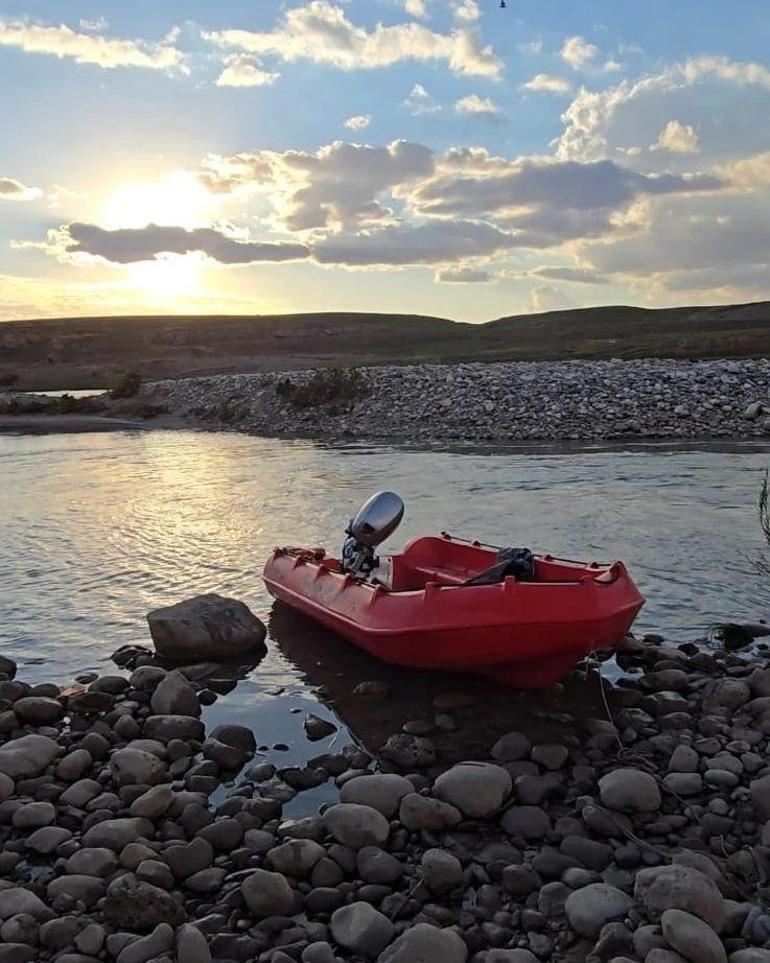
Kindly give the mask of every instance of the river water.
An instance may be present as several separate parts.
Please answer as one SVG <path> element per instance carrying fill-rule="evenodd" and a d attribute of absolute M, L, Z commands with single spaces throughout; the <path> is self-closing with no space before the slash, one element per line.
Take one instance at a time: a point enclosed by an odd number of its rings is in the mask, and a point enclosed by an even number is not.
<path fill-rule="evenodd" d="M 332 446 L 223 433 L 182 431 L 141 431 L 70 435 L 0 436 L 0 651 L 23 664 L 22 679 L 66 683 L 82 670 L 115 671 L 108 657 L 121 643 L 148 642 L 145 612 L 198 593 L 213 591 L 243 599 L 270 627 L 268 653 L 257 666 L 247 667 L 236 689 L 207 711 L 210 722 L 225 718 L 252 724 L 268 758 L 294 762 L 333 743 L 333 739 L 309 749 L 302 734 L 302 714 L 309 710 L 345 724 L 368 745 L 397 730 L 404 720 L 427 712 L 438 681 L 423 674 L 389 670 L 307 622 L 273 607 L 259 576 L 265 556 L 278 544 L 321 544 L 337 549 L 350 515 L 370 493 L 385 486 L 400 492 L 407 504 L 405 520 L 389 548 L 416 534 L 442 530 L 499 544 L 523 545 L 575 559 L 623 559 L 648 600 L 635 630 L 658 631 L 675 643 L 703 636 L 712 622 L 761 619 L 768 611 L 769 583 L 752 564 L 764 548 L 756 513 L 757 494 L 770 456 L 769 444 L 487 449 L 430 450 L 360 445 Z M 387 676 L 396 696 L 376 710 L 349 695 L 357 681 Z M 445 690 L 489 684 L 439 679 Z M 519 697 L 504 692 L 499 700 L 515 706 Z"/>

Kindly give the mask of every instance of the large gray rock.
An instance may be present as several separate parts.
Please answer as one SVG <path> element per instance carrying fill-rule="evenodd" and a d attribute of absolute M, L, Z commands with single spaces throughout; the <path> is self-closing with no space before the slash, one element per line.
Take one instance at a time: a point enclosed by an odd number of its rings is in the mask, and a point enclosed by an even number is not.
<path fill-rule="evenodd" d="M 500 821 L 505 832 L 513 836 L 520 836 L 528 840 L 533 839 L 541 839 L 550 832 L 552 827 L 550 817 L 542 808 L 535 806 L 513 806 L 505 811 Z"/>
<path fill-rule="evenodd" d="M 12 887 L 7 889 L 0 890 L 0 919 L 5 920 L 20 914 L 30 915 L 41 922 L 49 919 L 54 915 L 39 898 L 32 892 L 21 887 Z"/>
<path fill-rule="evenodd" d="M 178 929 L 176 936 L 176 955 L 178 960 L 184 963 L 211 963 L 211 953 L 206 939 L 202 932 L 195 926 L 191 924 L 185 924 Z"/>
<path fill-rule="evenodd" d="M 280 874 L 257 869 L 242 882 L 242 893 L 249 912 L 254 918 L 263 918 L 273 916 L 283 916 L 288 915 L 292 912 L 294 904 L 294 893 L 284 877 Z"/>
<path fill-rule="evenodd" d="M 401 768 L 411 771 L 432 766 L 436 761 L 436 747 L 431 739 L 407 733 L 399 733 L 391 736 L 380 750 L 381 756 Z"/>
<path fill-rule="evenodd" d="M 669 945 L 692 963 L 727 963 L 727 954 L 721 941 L 714 931 L 705 922 L 689 913 L 676 909 L 671 909 L 664 912 L 661 918 L 661 928 Z"/>
<path fill-rule="evenodd" d="M 104 895 L 105 883 L 103 879 L 89 876 L 72 874 L 59 877 L 52 880 L 47 886 L 47 897 L 49 902 L 53 903 L 58 897 L 66 896 L 75 902 L 81 902 L 88 907 L 92 906 Z"/>
<path fill-rule="evenodd" d="M 491 816 L 497 812 L 510 794 L 512 787 L 512 780 L 510 774 L 500 766 L 481 762 L 465 762 L 454 766 L 436 779 L 433 789 L 436 795 L 458 808 L 468 818 L 483 818 Z"/>
<path fill-rule="evenodd" d="M 414 792 L 414 784 L 401 775 L 377 773 L 377 774 L 364 775 L 348 780 L 342 787 L 340 794 L 340 800 L 344 803 L 355 803 L 369 806 L 381 812 L 385 817 L 390 819 L 397 813 L 401 800 L 407 795 Z"/>
<path fill-rule="evenodd" d="M 56 699 L 40 696 L 27 696 L 16 701 L 13 705 L 13 711 L 22 722 L 34 725 L 50 725 L 57 722 L 63 717 L 64 711 L 62 704 Z"/>
<path fill-rule="evenodd" d="M 206 758 L 217 763 L 220 769 L 226 772 L 236 772 L 252 758 L 256 750 L 256 742 L 253 732 L 249 729 L 243 726 L 232 724 L 216 726 L 204 742 L 203 753 Z"/>
<path fill-rule="evenodd" d="M 438 832 L 451 828 L 461 822 L 463 816 L 457 808 L 440 800 L 422 796 L 415 791 L 402 798 L 399 809 L 399 820 L 408 829 L 415 831 L 425 830 L 431 832 Z"/>
<path fill-rule="evenodd" d="M 715 883 L 701 872 L 688 866 L 675 864 L 666 866 L 646 868 L 639 871 L 636 876 L 634 895 L 636 902 L 642 905 L 649 919 L 657 922 L 667 909 L 679 909 L 699 917 L 717 932 L 721 929 L 726 913 L 725 901 Z"/>
<path fill-rule="evenodd" d="M 606 923 L 623 918 L 633 904 L 631 897 L 614 887 L 604 883 L 594 883 L 576 890 L 567 897 L 565 904 L 565 912 L 571 927 L 582 936 L 595 938 Z"/>
<path fill-rule="evenodd" d="M 85 875 L 95 877 L 106 877 L 112 874 L 118 867 L 118 858 L 113 850 L 102 847 L 84 847 L 73 853 L 67 860 L 65 866 L 66 874 Z"/>
<path fill-rule="evenodd" d="M 127 845 L 139 837 L 152 838 L 154 834 L 153 824 L 148 820 L 140 817 L 128 817 L 102 821 L 92 826 L 85 833 L 82 841 L 84 847 L 106 848 L 118 853 Z"/>
<path fill-rule="evenodd" d="M 204 725 L 200 720 L 189 716 L 170 714 L 149 716 L 146 720 L 143 727 L 144 738 L 157 740 L 165 744 L 176 739 L 186 741 L 199 741 L 203 739 L 204 733 Z"/>
<path fill-rule="evenodd" d="M 463 882 L 463 868 L 459 859 L 448 851 L 436 848 L 426 850 L 422 857 L 421 863 L 423 877 L 431 892 L 439 896 L 449 893 L 461 886 Z"/>
<path fill-rule="evenodd" d="M 110 883 L 104 900 L 103 911 L 106 919 L 115 926 L 137 932 L 148 932 L 163 922 L 175 927 L 185 921 L 186 914 L 182 906 L 167 892 L 151 884 L 138 880 L 131 872 L 117 878 Z"/>
<path fill-rule="evenodd" d="M 428 923 L 420 923 L 409 928 L 381 953 L 376 963 L 435 963 L 465 963 L 468 955 L 466 944 L 457 933 L 449 929 L 441 929 Z"/>
<path fill-rule="evenodd" d="M 270 850 L 267 855 L 271 865 L 277 872 L 297 878 L 303 878 L 309 874 L 317 862 L 325 856 L 325 850 L 321 845 L 310 839 L 299 838 L 290 840 Z"/>
<path fill-rule="evenodd" d="M 151 933 L 134 941 L 127 946 L 118 954 L 116 963 L 145 963 L 163 955 L 174 947 L 174 931 L 168 923 L 160 923 Z"/>
<path fill-rule="evenodd" d="M 332 935 L 336 943 L 356 954 L 370 958 L 375 957 L 391 941 L 394 931 L 394 927 L 390 919 L 366 902 L 359 901 L 341 907 L 332 914 L 330 925 Z"/>
<path fill-rule="evenodd" d="M 612 809 L 624 812 L 641 813 L 657 811 L 661 805 L 661 794 L 655 778 L 650 774 L 641 770 L 630 768 L 621 768 L 608 773 L 599 780 L 600 797 L 602 804 Z"/>
<path fill-rule="evenodd" d="M 177 715 L 199 717 L 201 713 L 201 706 L 195 690 L 184 675 L 178 671 L 171 671 L 159 683 L 154 690 L 151 699 L 151 708 L 154 714 L 161 715 Z"/>
<path fill-rule="evenodd" d="M 130 816 L 141 817 L 152 820 L 156 820 L 168 810 L 174 799 L 174 793 L 169 785 L 158 785 L 152 787 L 132 802 L 129 810 Z"/>
<path fill-rule="evenodd" d="M 340 844 L 356 849 L 369 845 L 379 845 L 385 842 L 389 835 L 390 825 L 383 815 L 372 807 L 350 803 L 342 803 L 331 807 L 324 813 L 323 818 L 327 830 Z"/>
<path fill-rule="evenodd" d="M 110 768 L 115 781 L 119 786 L 134 785 L 152 785 L 165 781 L 167 777 L 167 769 L 164 763 L 154 754 L 137 749 L 125 748 L 114 751 L 110 761 Z"/>
<path fill-rule="evenodd" d="M 0 772 L 15 780 L 22 778 L 35 777 L 41 774 L 51 763 L 57 755 L 59 750 L 56 742 L 48 737 L 35 734 L 20 737 L 4 744 L 0 749 Z"/>
<path fill-rule="evenodd" d="M 224 661 L 249 653 L 263 647 L 266 634 L 266 627 L 248 608 L 243 602 L 213 594 L 205 594 L 148 613 L 147 618 L 151 635 L 157 652 L 166 659 L 177 662 Z"/>
<path fill-rule="evenodd" d="M 531 743 L 528 737 L 522 733 L 518 732 L 511 732 L 499 738 L 492 748 L 491 753 L 493 758 L 502 762 L 508 762 L 517 761 L 528 757 L 531 750 Z"/>

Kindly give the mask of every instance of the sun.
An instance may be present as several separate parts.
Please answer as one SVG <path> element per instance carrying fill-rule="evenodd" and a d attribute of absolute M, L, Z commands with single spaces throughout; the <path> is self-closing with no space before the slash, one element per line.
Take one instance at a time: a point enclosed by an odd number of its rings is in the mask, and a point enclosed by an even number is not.
<path fill-rule="evenodd" d="M 109 193 L 101 207 L 99 223 L 110 229 L 142 228 L 150 224 L 183 227 L 187 229 L 208 225 L 217 212 L 218 200 L 203 187 L 191 173 L 175 170 L 156 182 L 129 182 L 121 185 Z"/>
<path fill-rule="evenodd" d="M 126 266 L 126 279 L 129 287 L 145 295 L 149 301 L 163 304 L 167 302 L 181 302 L 200 293 L 201 258 L 193 254 L 185 255 L 163 255 L 154 260 L 137 262 Z"/>

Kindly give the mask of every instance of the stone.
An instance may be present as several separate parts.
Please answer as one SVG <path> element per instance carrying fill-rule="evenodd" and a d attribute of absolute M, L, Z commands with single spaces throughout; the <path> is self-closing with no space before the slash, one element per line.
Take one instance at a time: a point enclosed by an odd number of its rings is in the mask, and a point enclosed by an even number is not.
<path fill-rule="evenodd" d="M 375 846 L 366 846 L 357 851 L 356 858 L 356 866 L 361 879 L 368 883 L 385 885 L 389 885 L 398 881 L 403 874 L 404 868 L 401 862 L 389 853 Z"/>
<path fill-rule="evenodd" d="M 311 713 L 305 716 L 303 725 L 308 739 L 311 741 L 318 741 L 328 736 L 337 731 L 337 726 L 331 722 Z"/>
<path fill-rule="evenodd" d="M 134 670 L 128 680 L 130 686 L 140 691 L 147 692 L 152 692 L 167 674 L 166 670 L 160 666 L 150 665 L 144 665 Z"/>
<path fill-rule="evenodd" d="M 111 849 L 101 848 L 82 848 L 73 853 L 67 860 L 65 866 L 66 873 L 70 874 L 97 877 L 106 877 L 115 872 L 119 865 L 117 856 Z"/>
<path fill-rule="evenodd" d="M 491 752 L 491 756 L 495 759 L 501 762 L 511 762 L 521 760 L 526 758 L 530 755 L 531 749 L 531 743 L 527 736 L 519 732 L 511 732 L 499 738 L 492 748 Z"/>
<path fill-rule="evenodd" d="M 551 821 L 547 813 L 539 807 L 533 806 L 512 806 L 505 811 L 500 821 L 505 832 L 513 836 L 521 836 L 527 839 L 541 839 L 551 831 Z"/>
<path fill-rule="evenodd" d="M 703 709 L 707 711 L 717 708 L 738 709 L 751 699 L 751 690 L 747 684 L 737 679 L 722 678 L 707 683 L 702 691 Z M 756 692 L 760 695 L 770 695 L 770 690 L 766 692 Z"/>
<path fill-rule="evenodd" d="M 54 903 L 60 896 L 66 896 L 75 902 L 82 902 L 88 907 L 93 906 L 104 894 L 105 884 L 103 879 L 82 875 L 66 875 L 52 880 L 47 886 L 47 897 L 49 902 Z"/>
<path fill-rule="evenodd" d="M 696 750 L 686 745 L 678 745 L 673 751 L 669 760 L 668 769 L 670 772 L 681 773 L 693 773 L 697 772 L 699 763 L 699 756 Z"/>
<path fill-rule="evenodd" d="M 119 786 L 133 785 L 152 785 L 165 781 L 167 777 L 167 768 L 163 761 L 151 752 L 133 748 L 125 748 L 114 751 L 109 762 L 113 778 Z"/>
<path fill-rule="evenodd" d="M 173 715 L 157 715 L 149 716 L 144 723 L 143 732 L 145 738 L 157 740 L 162 743 L 167 743 L 177 739 L 185 742 L 202 740 L 204 736 L 204 725 L 200 720 L 192 717 L 172 714 Z"/>
<path fill-rule="evenodd" d="M 370 958 L 376 957 L 392 939 L 394 932 L 394 926 L 390 919 L 366 902 L 359 901 L 341 907 L 332 914 L 330 922 L 330 930 L 336 943 L 356 954 Z"/>
<path fill-rule="evenodd" d="M 201 705 L 194 689 L 184 675 L 178 671 L 172 671 L 167 674 L 158 683 L 153 691 L 150 704 L 153 714 L 160 715 L 177 715 L 188 716 L 198 718 L 201 713 Z"/>
<path fill-rule="evenodd" d="M 169 785 L 160 785 L 152 787 L 134 800 L 129 808 L 130 815 L 134 817 L 141 817 L 151 820 L 156 820 L 166 813 L 174 800 L 174 793 Z"/>
<path fill-rule="evenodd" d="M 91 767 L 93 763 L 93 759 L 91 755 L 87 750 L 80 748 L 69 753 L 61 759 L 57 765 L 55 770 L 57 778 L 66 782 L 74 782 L 82 778 Z"/>
<path fill-rule="evenodd" d="M 212 846 L 207 840 L 197 837 L 187 844 L 171 846 L 163 852 L 163 857 L 169 866 L 174 876 L 179 880 L 183 880 L 192 875 L 211 866 L 214 859 L 214 851 Z"/>
<path fill-rule="evenodd" d="M 457 808 L 447 803 L 412 792 L 401 799 L 399 810 L 399 821 L 408 829 L 414 831 L 421 831 L 438 832 L 449 829 L 461 822 L 463 816 Z"/>
<path fill-rule="evenodd" d="M 337 842 L 355 849 L 368 845 L 380 845 L 386 841 L 389 835 L 390 827 L 384 816 L 372 807 L 351 803 L 341 803 L 329 808 L 322 816 L 327 830 Z"/>
<path fill-rule="evenodd" d="M 53 915 L 46 905 L 35 894 L 28 890 L 20 887 L 12 887 L 0 890 L 0 919 L 5 920 L 20 914 L 28 915 L 39 921 L 46 921 Z"/>
<path fill-rule="evenodd" d="M 676 909 L 669 909 L 661 915 L 661 926 L 664 936 L 671 947 L 693 963 L 727 963 L 727 954 L 721 941 L 714 931 L 705 922 L 689 913 Z"/>
<path fill-rule="evenodd" d="M 770 774 L 751 781 L 749 787 L 752 801 L 764 818 L 770 817 Z"/>
<path fill-rule="evenodd" d="M 152 823 L 148 820 L 140 817 L 127 817 L 102 821 L 90 827 L 83 836 L 82 842 L 85 847 L 107 848 L 119 853 L 128 844 L 134 841 L 139 837 L 154 838 L 154 831 Z"/>
<path fill-rule="evenodd" d="M 28 696 L 17 700 L 13 705 L 13 711 L 22 722 L 32 725 L 50 725 L 55 723 L 63 717 L 64 711 L 62 704 L 56 699 L 45 697 Z"/>
<path fill-rule="evenodd" d="M 267 857 L 273 869 L 280 873 L 298 878 L 303 878 L 309 875 L 316 863 L 325 856 L 325 849 L 316 842 L 310 839 L 292 839 L 268 851 Z"/>
<path fill-rule="evenodd" d="M 481 762 L 466 762 L 455 765 L 436 779 L 433 788 L 435 794 L 461 811 L 468 818 L 487 818 L 497 813 L 510 794 L 512 787 L 511 775 L 500 766 Z"/>
<path fill-rule="evenodd" d="M 290 915 L 294 906 L 294 893 L 284 877 L 278 873 L 257 869 L 243 881 L 241 888 L 244 900 L 250 914 L 255 918 Z"/>
<path fill-rule="evenodd" d="M 700 774 L 696 772 L 671 772 L 666 775 L 663 780 L 664 787 L 671 792 L 679 796 L 685 797 L 695 795 L 701 792 L 703 787 L 703 780 Z"/>
<path fill-rule="evenodd" d="M 377 963 L 466 963 L 468 952 L 465 942 L 457 933 L 449 929 L 442 929 L 427 923 L 419 923 L 407 929 L 378 956 Z"/>
<path fill-rule="evenodd" d="M 364 775 L 351 779 L 344 784 L 340 792 L 340 801 L 344 803 L 355 803 L 369 806 L 377 810 L 388 819 L 393 818 L 398 811 L 401 800 L 407 795 L 414 792 L 414 784 L 401 775 L 376 773 Z"/>
<path fill-rule="evenodd" d="M 433 848 L 425 851 L 422 856 L 421 865 L 423 877 L 431 892 L 438 896 L 446 895 L 461 886 L 463 882 L 463 866 L 457 857 L 445 850 Z"/>
<path fill-rule="evenodd" d="M 106 919 L 115 926 L 138 932 L 145 932 L 153 929 L 161 923 L 177 926 L 184 922 L 186 914 L 183 908 L 169 893 L 149 883 L 138 880 L 131 872 L 115 879 L 109 884 L 104 901 L 103 913 Z"/>
<path fill-rule="evenodd" d="M 380 750 L 380 755 L 385 759 L 403 769 L 410 770 L 426 768 L 432 766 L 436 761 L 436 748 L 433 741 L 423 736 L 418 736 L 407 733 L 400 733 L 391 736 Z"/>
<path fill-rule="evenodd" d="M 36 953 L 33 947 L 22 944 L 5 942 L 0 945 L 0 963 L 26 963 L 35 959 Z"/>
<path fill-rule="evenodd" d="M 42 855 L 52 854 L 59 846 L 71 839 L 73 834 L 72 831 L 62 827 L 52 826 L 45 826 L 31 833 L 25 840 L 25 848 Z"/>
<path fill-rule="evenodd" d="M 256 750 L 256 741 L 252 731 L 244 726 L 230 724 L 217 726 L 205 741 L 203 747 L 203 753 L 205 758 L 216 762 L 220 769 L 226 772 L 236 772 L 252 758 Z"/>
<path fill-rule="evenodd" d="M 116 963 L 147 963 L 174 947 L 174 931 L 168 923 L 160 923 L 149 934 L 130 943 L 118 954 Z"/>
<path fill-rule="evenodd" d="M 151 636 L 157 652 L 164 658 L 174 662 L 226 661 L 265 647 L 266 627 L 243 602 L 213 594 L 204 594 L 148 613 L 147 618 Z"/>
<path fill-rule="evenodd" d="M 621 768 L 608 773 L 599 780 L 600 799 L 603 805 L 611 809 L 623 812 L 641 813 L 657 811 L 661 805 L 661 797 L 658 785 L 654 777 L 650 774 L 637 769 Z"/>
<path fill-rule="evenodd" d="M 0 748 L 0 772 L 14 780 L 25 778 L 33 778 L 41 775 L 56 757 L 60 749 L 54 740 L 40 734 L 33 734 L 20 737 L 5 743 Z"/>
<path fill-rule="evenodd" d="M 567 898 L 565 904 L 565 913 L 571 927 L 582 936 L 588 938 L 595 938 L 606 923 L 624 918 L 633 904 L 631 897 L 615 887 L 604 883 L 593 883 L 574 891 Z"/>
<path fill-rule="evenodd" d="M 75 938 L 75 945 L 82 953 L 95 956 L 100 952 L 104 943 L 106 936 L 105 930 L 99 923 L 90 923 L 85 926 Z"/>
<path fill-rule="evenodd" d="M 56 808 L 49 802 L 33 802 L 20 805 L 13 814 L 12 821 L 14 828 L 25 830 L 34 829 L 52 824 L 56 819 Z"/>
<path fill-rule="evenodd" d="M 212 958 L 210 949 L 207 941 L 201 930 L 191 924 L 183 924 L 176 932 L 176 958 L 183 963 L 211 963 Z"/>
<path fill-rule="evenodd" d="M 718 932 L 721 928 L 726 912 L 725 901 L 714 882 L 701 872 L 688 866 L 673 864 L 668 866 L 652 867 L 640 870 L 636 876 L 634 895 L 636 902 L 642 905 L 649 919 L 656 923 L 667 909 L 679 909 L 697 916 Z"/>

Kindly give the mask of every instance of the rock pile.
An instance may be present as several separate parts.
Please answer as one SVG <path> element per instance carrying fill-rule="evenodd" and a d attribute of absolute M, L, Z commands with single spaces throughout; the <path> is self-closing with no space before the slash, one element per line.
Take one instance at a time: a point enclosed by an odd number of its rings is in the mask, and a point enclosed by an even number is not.
<path fill-rule="evenodd" d="M 225 724 L 205 733 L 198 684 L 190 667 L 166 670 L 140 651 L 116 653 L 129 674 L 95 677 L 84 691 L 61 692 L 54 684 L 31 686 L 16 679 L 12 660 L 0 661 L 0 963 L 31 961 L 145 963 L 334 963 L 340 961 L 475 963 L 768 963 L 770 959 L 770 763 L 770 666 L 761 649 L 748 656 L 627 638 L 616 657 L 630 675 L 605 690 L 612 717 L 586 719 L 557 742 L 535 744 L 522 732 L 507 733 L 490 746 L 488 759 L 447 765 L 426 737 L 401 732 L 378 760 L 352 744 L 283 770 L 253 759 L 257 742 L 249 728 Z M 331 779 L 339 786 L 339 802 L 305 818 L 284 818 L 283 805 L 304 789 Z"/>
<path fill-rule="evenodd" d="M 139 403 L 166 406 L 170 412 L 195 422 L 276 436 L 337 437 L 407 441 L 452 439 L 502 442 L 536 440 L 596 440 L 633 437 L 686 438 L 762 437 L 770 434 L 770 361 L 760 360 L 685 362 L 676 360 L 645 359 L 626 361 L 520 362 L 479 364 L 389 366 L 364 368 L 365 389 L 354 403 L 298 409 L 275 390 L 287 373 L 216 376 L 155 383 L 142 388 Z M 309 380 L 313 372 L 290 372 L 291 381 L 301 385 Z"/>

